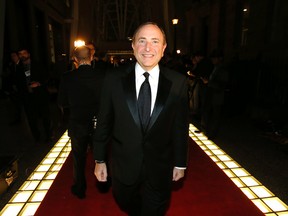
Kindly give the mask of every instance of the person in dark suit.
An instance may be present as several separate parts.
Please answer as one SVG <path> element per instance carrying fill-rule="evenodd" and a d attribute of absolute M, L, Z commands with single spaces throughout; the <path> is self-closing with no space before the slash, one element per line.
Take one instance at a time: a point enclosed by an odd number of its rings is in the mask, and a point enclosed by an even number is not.
<path fill-rule="evenodd" d="M 22 107 L 21 102 L 18 95 L 17 89 L 13 82 L 14 82 L 13 77 L 14 79 L 15 73 L 19 70 L 20 60 L 20 59 L 16 51 L 11 51 L 10 54 L 10 59 L 7 66 L 4 71 L 4 73 L 2 77 L 3 81 L 2 83 L 4 92 L 7 94 L 13 106 L 13 119 L 10 123 L 10 125 L 13 125 L 21 122 L 21 117 Z"/>
<path fill-rule="evenodd" d="M 74 53 L 75 62 L 77 63 L 77 69 L 66 72 L 63 76 L 60 85 L 58 97 L 58 104 L 62 109 L 67 108 L 69 111 L 69 119 L 68 134 L 71 138 L 73 162 L 73 180 L 74 182 L 71 188 L 71 192 L 76 196 L 81 199 L 85 198 L 86 194 L 86 185 L 85 170 L 87 150 L 89 143 L 91 143 L 91 136 L 96 123 L 92 120 L 97 118 L 99 104 L 99 100 L 102 81 L 106 71 L 93 69 L 91 63 L 92 58 L 90 49 L 85 46 L 75 48 Z"/>
<path fill-rule="evenodd" d="M 36 143 L 41 141 L 41 130 L 38 123 L 39 119 L 42 124 L 45 137 L 45 142 L 50 142 L 53 137 L 51 129 L 51 124 L 49 104 L 49 94 L 47 90 L 48 71 L 41 64 L 41 63 L 31 59 L 29 50 L 25 48 L 20 48 L 18 51 L 18 55 L 20 59 L 20 63 L 16 70 L 12 75 L 13 85 L 14 85 L 21 104 L 23 105 L 30 129 Z"/>
<path fill-rule="evenodd" d="M 206 87 L 206 94 L 204 99 L 203 106 L 201 122 L 201 127 L 203 131 L 209 139 L 213 139 L 217 136 L 219 125 L 221 115 L 222 107 L 224 103 L 225 92 L 226 86 L 229 80 L 229 75 L 227 70 L 224 64 L 224 55 L 222 50 L 216 49 L 212 51 L 210 57 L 212 62 L 214 66 L 213 70 L 209 77 L 210 78 L 202 78 L 203 82 Z"/>
<path fill-rule="evenodd" d="M 138 27 L 133 36 L 132 45 L 137 62 L 127 66 L 119 67 L 107 75 L 103 85 L 98 121 L 93 140 L 95 165 L 94 173 L 98 181 L 107 181 L 107 151 L 110 150 L 109 157 L 111 161 L 112 189 L 115 200 L 121 209 L 130 215 L 164 215 L 169 205 L 172 182 L 183 178 L 187 163 L 188 133 L 188 98 L 186 77 L 180 73 L 164 67 L 158 64 L 164 53 L 166 46 L 166 40 L 164 32 L 156 23 L 148 22 Z M 150 87 L 151 99 L 148 92 L 145 97 L 150 99 L 150 104 L 143 106 L 142 102 L 142 85 L 148 80 Z M 142 107 L 150 108 L 148 123 L 143 122 L 146 118 L 142 114 Z M 148 71 L 148 78 L 144 77 Z"/>

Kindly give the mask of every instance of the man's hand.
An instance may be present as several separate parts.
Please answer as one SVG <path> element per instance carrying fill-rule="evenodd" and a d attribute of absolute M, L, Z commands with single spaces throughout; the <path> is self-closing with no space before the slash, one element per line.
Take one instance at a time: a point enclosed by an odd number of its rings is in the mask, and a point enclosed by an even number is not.
<path fill-rule="evenodd" d="M 202 80 L 204 84 L 208 84 L 209 80 L 206 78 L 201 77 L 201 81 Z"/>
<path fill-rule="evenodd" d="M 99 182 L 106 182 L 107 180 L 107 168 L 106 163 L 95 163 L 95 165 L 94 174 Z"/>
<path fill-rule="evenodd" d="M 174 167 L 173 172 L 173 179 L 171 180 L 176 181 L 177 181 L 182 178 L 184 177 L 185 173 L 185 169 L 179 169 Z"/>

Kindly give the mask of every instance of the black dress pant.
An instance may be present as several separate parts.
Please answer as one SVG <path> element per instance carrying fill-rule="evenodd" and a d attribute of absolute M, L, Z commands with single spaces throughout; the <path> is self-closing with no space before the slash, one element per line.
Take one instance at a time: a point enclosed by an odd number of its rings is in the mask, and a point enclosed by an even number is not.
<path fill-rule="evenodd" d="M 85 173 L 86 161 L 88 144 L 92 142 L 91 141 L 92 126 L 91 122 L 86 123 L 88 124 L 76 124 L 74 123 L 69 126 L 68 132 L 71 139 L 72 152 L 73 160 L 73 184 L 77 191 L 85 193 L 86 189 L 86 180 Z"/>
<path fill-rule="evenodd" d="M 27 118 L 30 129 L 34 138 L 36 142 L 40 140 L 41 133 L 41 129 L 39 128 L 43 128 L 44 135 L 46 140 L 48 141 L 51 137 L 51 123 L 50 114 L 48 92 L 38 90 L 32 93 L 23 94 L 21 97 L 24 108 L 25 113 Z M 43 123 L 41 124 L 38 123 Z"/>
<path fill-rule="evenodd" d="M 140 178 L 132 185 L 128 185 L 124 184 L 112 175 L 112 189 L 114 197 L 116 201 L 120 208 L 130 216 L 164 216 L 168 208 L 171 194 L 171 187 L 170 183 L 166 188 L 161 185 L 161 189 L 157 186 L 153 185 L 153 183 L 149 181 L 145 172 L 145 170 L 143 167 Z"/>

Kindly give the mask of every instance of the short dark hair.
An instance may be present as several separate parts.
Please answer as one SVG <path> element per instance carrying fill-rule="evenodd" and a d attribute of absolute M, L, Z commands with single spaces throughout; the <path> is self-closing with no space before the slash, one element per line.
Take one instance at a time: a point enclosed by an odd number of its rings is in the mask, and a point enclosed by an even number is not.
<path fill-rule="evenodd" d="M 86 43 L 86 47 L 88 45 L 92 45 L 94 48 L 95 50 L 96 48 L 95 42 L 94 44 L 92 41 L 90 41 Z"/>
<path fill-rule="evenodd" d="M 224 56 L 223 50 L 221 49 L 214 49 L 211 53 L 209 57 L 212 58 L 223 58 Z"/>
<path fill-rule="evenodd" d="M 19 49 L 18 47 L 17 53 L 24 50 L 28 52 L 29 54 L 30 52 L 30 50 L 28 48 L 24 47 L 20 47 Z"/>
<path fill-rule="evenodd" d="M 164 40 L 165 45 L 167 43 L 166 40 L 166 35 L 162 27 L 160 27 L 157 23 L 149 21 L 149 22 L 142 23 L 140 26 L 138 26 L 134 32 L 132 39 L 132 43 L 136 42 L 135 41 L 136 36 L 138 32 L 139 32 L 141 28 L 147 25 L 153 25 L 159 28 L 162 33 Z"/>
<path fill-rule="evenodd" d="M 197 51 L 193 53 L 193 55 L 194 57 L 199 56 L 203 56 L 204 58 L 205 55 L 203 51 L 201 50 L 197 50 Z"/>

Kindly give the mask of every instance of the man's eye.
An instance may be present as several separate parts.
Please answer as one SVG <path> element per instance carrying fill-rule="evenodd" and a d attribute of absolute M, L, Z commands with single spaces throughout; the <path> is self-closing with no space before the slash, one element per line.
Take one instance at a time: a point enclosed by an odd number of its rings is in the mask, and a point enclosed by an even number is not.
<path fill-rule="evenodd" d="M 139 40 L 138 43 L 140 44 L 144 44 L 145 42 L 145 40 Z"/>
<path fill-rule="evenodd" d="M 151 43 L 155 44 L 158 44 L 159 42 L 160 41 L 156 40 Z"/>

